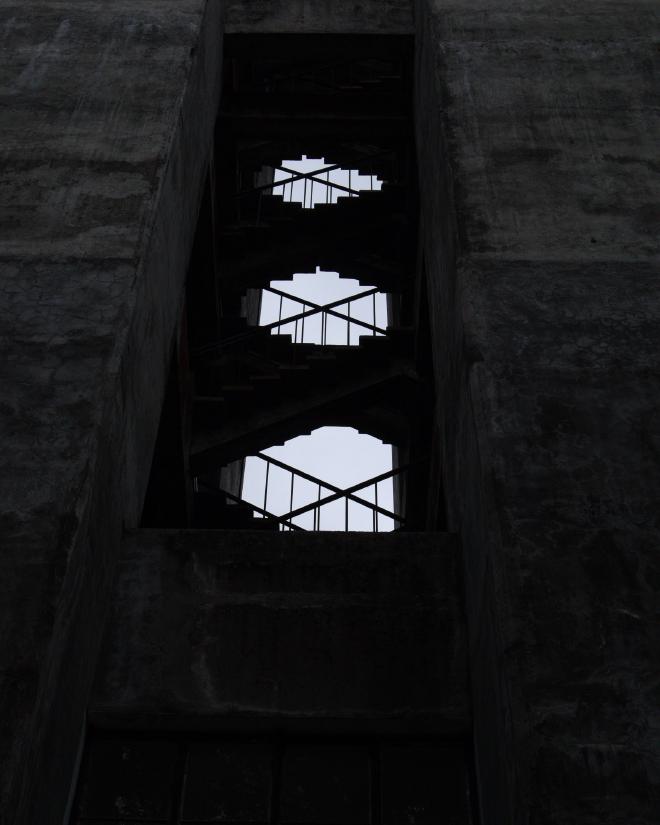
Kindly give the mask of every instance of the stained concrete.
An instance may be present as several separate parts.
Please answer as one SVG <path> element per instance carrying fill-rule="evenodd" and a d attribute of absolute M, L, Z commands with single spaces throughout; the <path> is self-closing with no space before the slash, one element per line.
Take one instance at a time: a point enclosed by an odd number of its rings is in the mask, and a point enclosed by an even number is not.
<path fill-rule="evenodd" d="M 0 332 L 3 342 L 0 420 L 3 435 L 0 678 L 2 725 L 0 753 L 0 821 L 10 823 L 60 823 L 69 791 L 122 524 L 136 524 L 146 483 L 168 359 L 219 95 L 221 6 L 200 0 L 98 3 L 54 2 L 2 3 L 2 76 L 3 118 L 0 273 L 3 295 Z"/>
<path fill-rule="evenodd" d="M 477 763 L 483 823 L 655 823 L 660 809 L 660 719 L 657 700 L 659 673 L 654 654 L 660 642 L 656 503 L 660 495 L 658 444 L 660 321 L 657 222 L 660 200 L 657 160 L 659 113 L 654 79 L 659 69 L 657 5 L 648 2 L 559 4 L 493 1 L 469 3 L 418 2 L 418 126 L 426 255 L 437 356 L 438 395 L 446 401 L 437 421 L 442 433 L 451 524 L 463 536 Z"/>
<path fill-rule="evenodd" d="M 579 4 L 524 0 L 417 0 L 418 135 L 425 245 L 440 407 L 438 420 L 451 527 L 462 532 L 477 764 L 483 823 L 657 823 L 659 779 L 657 514 L 658 468 L 657 138 L 658 4 L 639 0 L 586 0 Z M 209 3 L 202 30 L 203 0 L 117 0 L 111 3 L 54 0 L 23 3 L 2 2 L 3 212 L 2 421 L 4 446 L 2 566 L 0 809 L 5 823 L 60 822 L 123 520 L 135 526 L 146 476 L 217 93 L 222 3 Z M 408 31 L 406 3 L 246 3 L 229 4 L 232 31 Z"/>
<path fill-rule="evenodd" d="M 126 537 L 91 712 L 92 718 L 140 727 L 167 726 L 209 726 L 266 719 L 275 724 L 338 720 L 397 722 L 412 729 L 455 735 L 469 731 L 465 635 L 459 579 L 459 550 L 456 538 L 446 534 L 270 533 L 243 531 L 139 531 Z"/>

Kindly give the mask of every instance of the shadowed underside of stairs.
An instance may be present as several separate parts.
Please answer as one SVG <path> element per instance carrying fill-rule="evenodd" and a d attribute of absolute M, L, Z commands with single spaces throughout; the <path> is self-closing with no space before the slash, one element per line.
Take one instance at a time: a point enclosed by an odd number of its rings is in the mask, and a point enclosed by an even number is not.
<path fill-rule="evenodd" d="M 241 201 L 235 220 L 225 225 L 222 236 L 222 249 L 227 261 L 226 288 L 243 288 L 247 283 L 253 288 L 265 288 L 272 280 L 286 280 L 296 272 L 315 271 L 317 266 L 327 271 L 339 271 L 343 277 L 354 278 L 364 285 L 374 286 L 385 292 L 395 292 L 401 289 L 416 241 L 406 214 L 402 188 L 385 184 L 381 191 L 364 191 L 356 198 L 340 198 L 336 204 L 316 204 L 313 209 L 305 209 L 298 202 L 285 202 L 280 195 L 253 193 Z"/>
<path fill-rule="evenodd" d="M 324 426 L 352 427 L 396 447 L 399 461 L 407 463 L 420 457 L 421 432 L 427 433 L 430 393 L 418 361 L 417 210 L 416 174 L 408 88 L 409 45 L 368 40 L 358 62 L 332 59 L 320 69 L 318 48 L 324 43 L 311 37 L 283 75 L 269 75 L 268 61 L 281 59 L 282 53 L 253 55 L 253 43 L 238 38 L 233 42 L 214 158 L 191 264 L 187 292 L 190 368 L 185 469 L 195 480 L 195 518 L 198 526 L 273 528 L 239 501 L 242 475 L 237 468 L 246 457 Z M 357 326 L 359 345 L 346 346 L 297 343 L 279 329 L 259 328 L 259 290 L 316 269 L 336 273 L 388 296 L 387 334 Z M 319 159 L 318 168 L 336 167 L 371 179 L 370 188 L 351 193 L 337 188 L 335 204 L 323 172 L 283 174 L 304 182 L 311 204 L 313 192 L 327 201 L 308 208 L 284 197 L 283 181 L 275 182 L 275 171 L 304 156 Z M 414 482 L 423 489 L 422 473 Z M 227 484 L 223 498 L 221 479 Z"/>

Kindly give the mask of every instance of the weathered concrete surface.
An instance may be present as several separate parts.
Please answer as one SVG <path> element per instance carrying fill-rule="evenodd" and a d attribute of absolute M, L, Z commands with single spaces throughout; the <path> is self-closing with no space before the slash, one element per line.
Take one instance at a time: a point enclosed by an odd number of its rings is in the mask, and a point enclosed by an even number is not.
<path fill-rule="evenodd" d="M 352 0 L 228 0 L 226 27 L 228 32 L 259 33 L 295 32 L 306 33 L 358 33 L 399 34 L 413 32 L 413 0 L 381 0 L 357 3 Z"/>
<path fill-rule="evenodd" d="M 459 556 L 457 539 L 446 534 L 272 533 L 241 531 L 140 531 L 126 537 L 91 713 L 147 726 L 160 723 L 193 726 L 200 717 L 208 724 L 226 718 L 399 720 L 452 734 L 469 731 L 465 636 L 458 574 Z"/>
<path fill-rule="evenodd" d="M 120 0 L 111 4 L 44 0 L 28 3 L 0 3 L 2 126 L 2 163 L 0 275 L 3 293 L 0 321 L 2 342 L 0 422 L 3 444 L 0 598 L 3 607 L 0 625 L 0 820 L 4 823 L 61 823 L 80 735 L 122 523 L 136 524 L 150 463 L 171 340 L 176 320 L 219 88 L 221 7 L 201 0 Z"/>
<path fill-rule="evenodd" d="M 649 2 L 559 4 L 541 1 L 418 2 L 418 126 L 427 260 L 438 350 L 438 396 L 447 400 L 439 422 L 444 436 L 451 524 L 463 534 L 477 758 L 484 823 L 657 823 L 660 800 L 659 617 L 658 502 L 660 495 L 660 279 L 658 270 L 660 194 L 657 160 L 660 114 L 657 97 L 659 8 Z"/>

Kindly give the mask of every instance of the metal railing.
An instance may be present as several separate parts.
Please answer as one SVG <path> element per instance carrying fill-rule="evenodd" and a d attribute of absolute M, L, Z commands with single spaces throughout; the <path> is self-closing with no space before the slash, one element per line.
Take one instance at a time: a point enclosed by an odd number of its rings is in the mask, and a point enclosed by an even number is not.
<path fill-rule="evenodd" d="M 193 354 L 201 355 L 224 351 L 258 337 L 265 331 L 278 330 L 278 334 L 282 334 L 282 327 L 294 323 L 294 333 L 292 337 L 295 343 L 316 343 L 304 341 L 305 320 L 317 315 L 321 316 L 321 344 L 327 344 L 327 323 L 329 317 L 346 321 L 347 345 L 350 344 L 351 325 L 367 330 L 372 336 L 386 336 L 388 332 L 387 328 L 376 325 L 376 295 L 381 294 L 376 287 L 341 299 L 337 299 L 326 304 L 320 305 L 314 302 L 271 287 L 267 287 L 263 289 L 280 297 L 278 320 L 263 325 L 255 326 L 237 334 L 195 349 Z M 372 296 L 372 323 L 351 316 L 351 305 L 358 301 Z M 282 318 L 283 302 L 286 298 L 303 306 L 302 312 Z M 339 312 L 337 308 L 346 305 L 347 313 Z M 297 340 L 300 323 L 300 341 Z"/>
<path fill-rule="evenodd" d="M 277 330 L 277 334 L 282 334 L 283 327 L 293 324 L 292 343 L 314 343 L 322 345 L 328 345 L 328 318 L 345 320 L 346 346 L 351 345 L 351 332 L 353 326 L 358 327 L 358 331 L 365 330 L 373 336 L 387 336 L 387 329 L 377 325 L 377 311 L 376 298 L 380 293 L 376 287 L 342 299 L 338 299 L 325 305 L 320 305 L 308 299 L 304 299 L 272 287 L 267 287 L 263 290 L 280 297 L 279 306 L 278 321 L 260 326 L 261 329 Z M 351 308 L 356 302 L 371 298 L 371 309 L 372 321 L 369 322 L 351 315 Z M 315 316 L 320 316 L 320 329 L 317 338 L 312 335 L 305 339 L 305 321 Z M 284 300 L 290 300 L 302 306 L 302 312 L 289 317 L 282 318 Z M 340 312 L 337 308 L 346 306 L 346 312 Z M 329 343 L 341 343 L 333 340 Z M 308 323 L 307 328 L 309 334 L 310 327 Z"/>
<path fill-rule="evenodd" d="M 374 172 L 374 162 L 390 156 L 392 152 L 379 152 L 375 153 L 365 153 L 358 156 L 353 163 L 347 162 L 348 170 L 341 164 L 326 165 L 308 172 L 299 171 L 279 164 L 272 167 L 275 172 L 280 172 L 290 176 L 283 179 L 249 187 L 238 192 L 235 196 L 238 201 L 252 195 L 258 195 L 256 219 L 257 226 L 261 223 L 262 199 L 263 194 L 273 195 L 275 189 L 281 189 L 283 200 L 290 203 L 294 200 L 294 184 L 303 182 L 302 197 L 295 200 L 302 203 L 303 208 L 310 209 L 317 203 L 336 204 L 338 196 L 358 197 L 363 191 L 374 191 L 374 185 L 383 183 Z M 331 180 L 331 173 L 344 171 L 348 176 L 348 185 Z M 369 185 L 358 189 L 353 186 L 353 174 L 359 177 L 369 177 Z M 324 187 L 324 197 L 314 199 L 314 184 Z M 362 166 L 367 162 L 369 171 L 362 174 L 358 168 L 349 168 Z M 287 186 L 289 195 L 287 200 Z"/>
<path fill-rule="evenodd" d="M 262 460 L 266 465 L 265 479 L 263 494 L 263 504 L 258 505 L 221 489 L 215 488 L 202 481 L 200 485 L 209 490 L 221 493 L 236 503 L 247 504 L 261 517 L 275 521 L 282 531 L 307 529 L 293 521 L 308 513 L 312 513 L 312 531 L 316 532 L 322 530 L 322 509 L 335 502 L 344 500 L 343 530 L 347 531 L 351 529 L 349 503 L 370 510 L 372 515 L 372 532 L 380 532 L 382 524 L 381 519 L 385 518 L 400 526 L 405 524 L 406 518 L 380 505 L 378 485 L 408 471 L 408 466 L 398 467 L 343 489 L 319 478 L 263 453 L 259 452 L 253 457 Z M 290 477 L 287 490 L 289 499 L 288 511 L 278 515 L 269 510 L 269 500 L 271 467 L 276 467 L 288 473 Z M 296 480 L 303 480 L 317 486 L 316 499 L 298 507 L 294 506 Z M 373 489 L 373 502 L 356 495 L 359 491 L 366 491 Z"/>
<path fill-rule="evenodd" d="M 339 196 L 358 197 L 363 190 L 374 191 L 374 181 L 381 183 L 372 172 L 365 176 L 369 178 L 368 186 L 357 188 L 353 187 L 353 176 L 357 170 L 344 170 L 338 164 L 321 168 L 308 173 L 300 173 L 296 170 L 283 166 L 274 167 L 275 172 L 282 172 L 292 177 L 282 180 L 274 180 L 272 187 L 272 194 L 281 194 L 284 201 L 290 203 L 295 201 L 300 202 L 305 209 L 314 207 L 316 203 L 336 204 Z M 345 172 L 348 176 L 348 186 L 331 179 L 331 173 L 336 171 Z M 314 199 L 314 183 L 325 187 L 320 198 Z M 303 191 L 296 187 L 298 196 L 294 198 L 294 182 L 303 180 Z M 325 179 L 320 177 L 325 174 Z M 281 189 L 281 193 L 276 191 Z"/>

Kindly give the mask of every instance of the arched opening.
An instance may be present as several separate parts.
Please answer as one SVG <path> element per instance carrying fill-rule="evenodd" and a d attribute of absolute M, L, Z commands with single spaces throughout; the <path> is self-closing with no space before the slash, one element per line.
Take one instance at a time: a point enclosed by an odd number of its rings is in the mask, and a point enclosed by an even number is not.
<path fill-rule="evenodd" d="M 362 433 L 351 427 L 325 426 L 247 458 L 245 462 L 241 499 L 256 507 L 255 516 L 270 514 L 281 519 L 280 530 L 302 529 L 318 531 L 346 530 L 372 532 L 385 532 L 395 530 L 401 523 L 395 508 L 393 453 L 391 446 L 370 435 Z"/>

